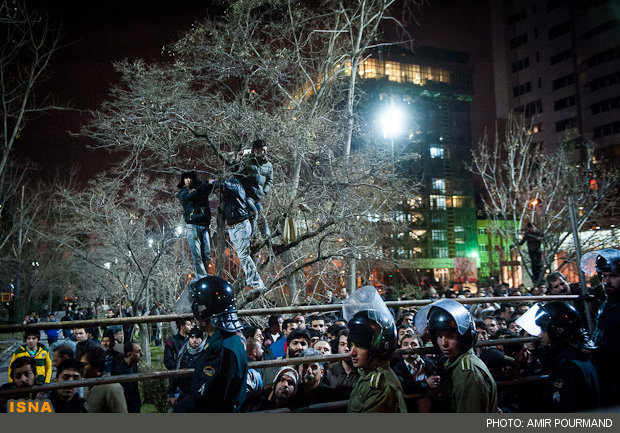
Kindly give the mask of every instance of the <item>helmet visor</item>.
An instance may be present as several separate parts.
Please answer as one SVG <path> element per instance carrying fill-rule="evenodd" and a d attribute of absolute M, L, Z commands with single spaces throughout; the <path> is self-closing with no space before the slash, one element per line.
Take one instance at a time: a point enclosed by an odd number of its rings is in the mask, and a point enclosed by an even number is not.
<path fill-rule="evenodd" d="M 188 284 L 183 290 L 179 297 L 175 302 L 172 307 L 172 311 L 177 314 L 192 314 L 192 300 L 189 291 Z"/>
<path fill-rule="evenodd" d="M 616 249 L 603 249 L 586 253 L 582 256 L 580 264 L 581 268 L 585 274 L 591 277 L 597 275 L 597 268 L 596 264 L 598 256 L 602 256 L 609 264 L 620 262 L 620 251 Z"/>
<path fill-rule="evenodd" d="M 521 316 L 514 322 L 518 325 L 531 335 L 534 336 L 539 336 L 542 332 L 542 328 L 537 324 L 537 320 L 540 324 L 540 319 L 547 314 L 545 310 L 541 308 L 540 304 L 535 304 L 530 308 Z"/>
<path fill-rule="evenodd" d="M 394 323 L 394 318 L 377 291 L 373 286 L 364 286 L 357 290 L 346 299 L 343 303 L 342 309 L 344 319 L 348 322 L 358 311 L 368 311 L 368 318 L 375 321 L 385 329 Z"/>
<path fill-rule="evenodd" d="M 464 335 L 471 323 L 472 319 L 467 309 L 460 303 L 451 299 L 441 299 L 441 300 L 434 302 L 423 307 L 419 310 L 415 317 L 415 326 L 418 334 L 423 335 L 428 325 L 428 316 L 431 308 L 436 307 L 443 309 L 451 315 L 455 320 L 457 324 L 457 329 L 460 335 Z"/>

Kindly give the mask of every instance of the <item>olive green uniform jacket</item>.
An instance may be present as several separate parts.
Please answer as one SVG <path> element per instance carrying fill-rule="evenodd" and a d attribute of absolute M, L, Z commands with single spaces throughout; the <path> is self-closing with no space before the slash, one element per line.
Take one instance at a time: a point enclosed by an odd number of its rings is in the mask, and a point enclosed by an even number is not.
<path fill-rule="evenodd" d="M 467 412 L 472 413 L 496 413 L 498 404 L 496 383 L 483 361 L 474 354 L 473 349 L 471 349 L 453 360 L 449 360 L 445 361 L 444 365 L 447 375 L 442 375 L 442 381 L 444 386 L 443 391 L 444 395 L 449 395 L 453 411 L 459 413 Z M 446 378 L 450 380 L 443 380 Z"/>
<path fill-rule="evenodd" d="M 364 413 L 369 412 L 390 413 L 407 412 L 400 381 L 390 367 L 388 361 L 383 361 L 369 372 L 359 369 L 360 376 L 350 396 L 347 412 L 352 413 Z"/>

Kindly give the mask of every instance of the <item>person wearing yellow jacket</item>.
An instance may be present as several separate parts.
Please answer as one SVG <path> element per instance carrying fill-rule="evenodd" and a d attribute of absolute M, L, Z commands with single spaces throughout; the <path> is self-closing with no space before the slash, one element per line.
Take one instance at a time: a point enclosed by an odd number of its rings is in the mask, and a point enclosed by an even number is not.
<path fill-rule="evenodd" d="M 40 337 L 40 331 L 36 330 L 29 330 L 25 332 L 24 337 L 25 344 L 23 344 L 14 352 L 9 365 L 8 376 L 9 374 L 9 382 L 13 382 L 11 375 L 11 369 L 13 362 L 18 358 L 25 356 L 29 356 L 34 358 L 36 366 L 36 384 L 48 383 L 51 381 L 52 369 L 52 362 L 49 352 L 45 346 L 39 343 Z"/>

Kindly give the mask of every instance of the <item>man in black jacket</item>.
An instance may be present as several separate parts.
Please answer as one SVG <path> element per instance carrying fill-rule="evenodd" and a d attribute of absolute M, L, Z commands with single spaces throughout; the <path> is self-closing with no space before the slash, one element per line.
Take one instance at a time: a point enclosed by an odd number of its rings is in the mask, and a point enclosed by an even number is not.
<path fill-rule="evenodd" d="M 64 389 L 52 390 L 48 395 L 54 409 L 54 413 L 87 413 L 85 405 L 86 401 L 77 393 L 78 388 L 62 388 Z M 80 380 L 83 378 L 83 366 L 80 361 L 73 359 L 67 359 L 58 364 L 55 382 L 61 382 Z"/>
<path fill-rule="evenodd" d="M 134 342 L 127 342 L 124 346 L 124 358 L 123 362 L 117 363 L 113 368 L 111 374 L 113 375 L 122 375 L 135 374 L 139 373 L 137 365 L 143 354 L 142 350 L 140 345 Z M 141 407 L 141 398 L 139 390 L 138 381 L 120 383 L 123 387 L 128 413 L 140 413 Z"/>
<path fill-rule="evenodd" d="M 233 244 L 244 272 L 247 285 L 253 289 L 248 293 L 246 300 L 250 300 L 254 299 L 264 291 L 265 287 L 254 262 L 250 256 L 250 239 L 252 232 L 247 205 L 247 200 L 245 191 L 240 181 L 237 177 L 233 177 L 218 183 L 221 190 L 221 206 L 223 207 L 225 220 L 227 225 L 227 229 L 230 239 Z"/>
<path fill-rule="evenodd" d="M 427 394 L 431 391 L 439 391 L 440 379 L 437 366 L 434 361 L 425 356 L 418 354 L 403 354 L 401 359 L 398 360 L 392 368 L 400 381 L 405 395 L 414 394 Z M 399 349 L 411 349 L 423 347 L 420 338 L 410 333 L 406 333 L 401 339 Z M 428 411 L 430 400 L 426 398 L 416 400 L 411 400 L 407 401 L 408 412 L 414 413 L 419 412 Z"/>
<path fill-rule="evenodd" d="M 211 215 L 208 198 L 213 189 L 213 181 L 203 182 L 198 179 L 194 171 L 182 173 L 181 180 L 177 185 L 178 189 L 177 196 L 183 207 L 187 234 L 197 279 L 206 276 L 210 260 L 211 250 L 210 246 L 209 227 L 211 219 Z"/>

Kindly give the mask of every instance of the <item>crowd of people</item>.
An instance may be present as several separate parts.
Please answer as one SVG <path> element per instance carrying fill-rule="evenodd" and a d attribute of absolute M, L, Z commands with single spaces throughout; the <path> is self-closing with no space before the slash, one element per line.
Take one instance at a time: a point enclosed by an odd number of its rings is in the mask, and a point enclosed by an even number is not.
<path fill-rule="evenodd" d="M 373 309 L 361 311 L 345 319 L 344 312 L 279 315 L 270 316 L 264 329 L 238 320 L 232 286 L 222 279 L 211 275 L 190 284 L 194 320 L 179 320 L 175 323 L 176 333 L 164 343 L 164 365 L 169 370 L 194 368 L 194 375 L 170 378 L 167 396 L 172 412 L 252 412 L 278 409 L 295 411 L 322 403 L 324 411 L 378 412 L 562 412 L 583 411 L 618 405 L 619 318 L 620 251 L 596 261 L 605 297 L 595 319 L 594 335 L 588 334 L 582 312 L 584 300 L 554 301 L 552 296 L 572 293 L 562 273 L 551 273 L 546 280 L 548 302 L 512 302 L 511 295 L 538 294 L 540 290 L 511 289 L 506 285 L 482 290 L 475 295 L 501 298 L 501 302 L 463 304 L 452 298 L 472 296 L 469 292 L 455 293 L 430 289 L 424 294 L 435 301 L 423 308 Z M 53 364 L 56 368 L 55 381 L 137 373 L 142 351 L 140 344 L 124 338 L 122 326 L 105 327 L 100 342 L 91 330 L 78 327 L 52 345 L 51 354 L 40 342 L 39 331 L 26 331 L 23 344 L 13 355 L 9 372 L 10 382 L 2 388 L 23 388 L 51 381 Z M 50 398 L 56 412 L 139 412 L 142 403 L 137 381 L 54 391 L 44 396 L 31 394 L 29 398 Z M 308 361 L 263 368 L 248 368 L 248 362 L 301 358 L 308 357 Z M 545 374 L 540 381 L 514 381 L 498 387 L 498 382 Z M 420 353 L 395 353 L 396 349 L 429 348 Z M 342 359 L 320 361 L 323 356 L 334 354 L 350 355 Z M 504 340 L 490 345 L 475 345 L 488 340 Z M 516 339 L 534 336 L 540 339 L 526 342 Z"/>

